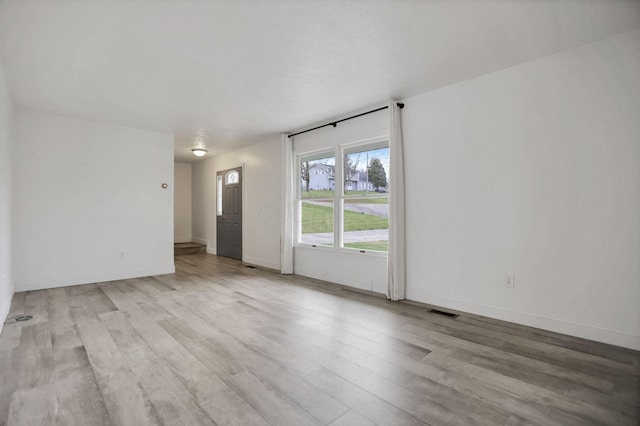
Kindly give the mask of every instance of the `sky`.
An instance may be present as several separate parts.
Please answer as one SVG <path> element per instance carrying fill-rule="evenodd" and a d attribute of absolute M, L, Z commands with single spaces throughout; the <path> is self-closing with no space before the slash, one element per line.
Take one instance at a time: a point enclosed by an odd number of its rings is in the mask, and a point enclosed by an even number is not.
<path fill-rule="evenodd" d="M 374 150 L 357 153 L 353 153 L 348 155 L 354 160 L 354 164 L 357 160 L 358 162 L 357 170 L 366 171 L 368 165 L 372 159 L 377 158 L 380 160 L 388 177 L 389 171 L 389 166 L 390 162 L 389 157 L 389 147 Z"/>
<path fill-rule="evenodd" d="M 380 159 L 388 178 L 389 174 L 390 157 L 389 159 L 389 147 L 348 154 L 353 160 L 353 164 L 357 163 L 357 170 L 366 172 L 368 164 L 370 163 L 372 159 L 376 158 Z M 310 161 L 310 163 L 317 163 L 331 165 L 335 165 L 335 158 L 333 157 Z"/>

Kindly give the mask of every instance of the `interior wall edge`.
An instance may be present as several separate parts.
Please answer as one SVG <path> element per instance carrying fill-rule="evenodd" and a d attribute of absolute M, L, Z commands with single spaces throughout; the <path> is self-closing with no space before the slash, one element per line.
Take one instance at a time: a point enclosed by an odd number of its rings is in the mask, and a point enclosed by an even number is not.
<path fill-rule="evenodd" d="M 4 322 L 8 316 L 15 291 L 13 279 L 11 252 L 12 242 L 12 220 L 13 178 L 14 171 L 11 163 L 12 152 L 12 146 L 14 139 L 14 105 L 6 83 L 2 64 L 0 64 L 0 334 L 2 331 Z"/>
<path fill-rule="evenodd" d="M 192 215 L 192 164 L 174 161 L 174 204 L 173 208 L 174 214 L 173 230 L 174 236 L 174 243 L 182 243 L 191 242 L 193 234 Z"/>

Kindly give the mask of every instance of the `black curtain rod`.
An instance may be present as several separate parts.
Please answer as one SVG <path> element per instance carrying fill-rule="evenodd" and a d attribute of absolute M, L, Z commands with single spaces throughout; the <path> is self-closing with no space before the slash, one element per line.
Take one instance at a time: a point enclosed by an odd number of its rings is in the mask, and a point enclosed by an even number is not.
<path fill-rule="evenodd" d="M 385 106 L 380 108 L 379 108 L 365 112 L 352 116 L 332 122 L 299 132 L 288 135 L 288 138 L 291 138 L 297 135 L 301 134 L 322 128 L 330 126 L 336 127 L 338 123 L 353 119 L 359 117 L 366 115 L 383 110 L 388 109 L 390 106 Z M 397 105 L 400 109 L 404 108 L 404 103 L 397 103 Z"/>

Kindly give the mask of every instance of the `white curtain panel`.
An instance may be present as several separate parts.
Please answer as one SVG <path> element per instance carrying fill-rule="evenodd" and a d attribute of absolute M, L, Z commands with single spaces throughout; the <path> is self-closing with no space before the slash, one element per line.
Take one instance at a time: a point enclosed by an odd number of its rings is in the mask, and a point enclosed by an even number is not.
<path fill-rule="evenodd" d="M 405 300 L 406 278 L 405 251 L 405 193 L 404 170 L 404 157 L 401 121 L 401 110 L 396 101 L 389 101 L 390 125 L 390 164 L 389 193 L 389 232 L 388 255 L 388 283 L 387 296 L 391 301 Z"/>
<path fill-rule="evenodd" d="M 281 235 L 281 274 L 293 274 L 293 196 L 294 192 L 293 183 L 293 173 L 294 169 L 293 158 L 293 139 L 286 134 L 281 135 L 282 157 L 282 186 L 283 190 L 282 199 L 282 203 L 283 219 Z"/>

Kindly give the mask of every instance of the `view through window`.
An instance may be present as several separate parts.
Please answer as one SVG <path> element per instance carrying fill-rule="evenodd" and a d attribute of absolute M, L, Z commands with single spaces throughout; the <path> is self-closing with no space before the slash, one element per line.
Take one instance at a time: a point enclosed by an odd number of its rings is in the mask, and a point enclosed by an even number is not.
<path fill-rule="evenodd" d="M 336 246 L 334 223 L 342 221 L 342 248 L 364 251 L 379 251 L 386 252 L 388 248 L 388 225 L 389 207 L 388 200 L 389 152 L 388 141 L 373 144 L 361 145 L 338 151 L 342 158 L 340 173 L 336 173 L 336 152 L 328 152 L 299 157 L 300 189 L 298 198 L 301 224 L 298 242 L 305 244 L 331 246 Z"/>
<path fill-rule="evenodd" d="M 334 208 L 335 182 L 335 155 L 331 154 L 321 154 L 310 157 L 302 157 L 300 163 L 300 191 L 301 229 L 300 242 L 315 245 L 334 246 Z"/>
<path fill-rule="evenodd" d="M 387 251 L 388 247 L 388 223 L 389 211 L 388 196 L 389 148 L 385 146 L 360 146 L 344 151 L 343 174 L 344 178 L 343 209 L 343 247 L 362 250 Z"/>

